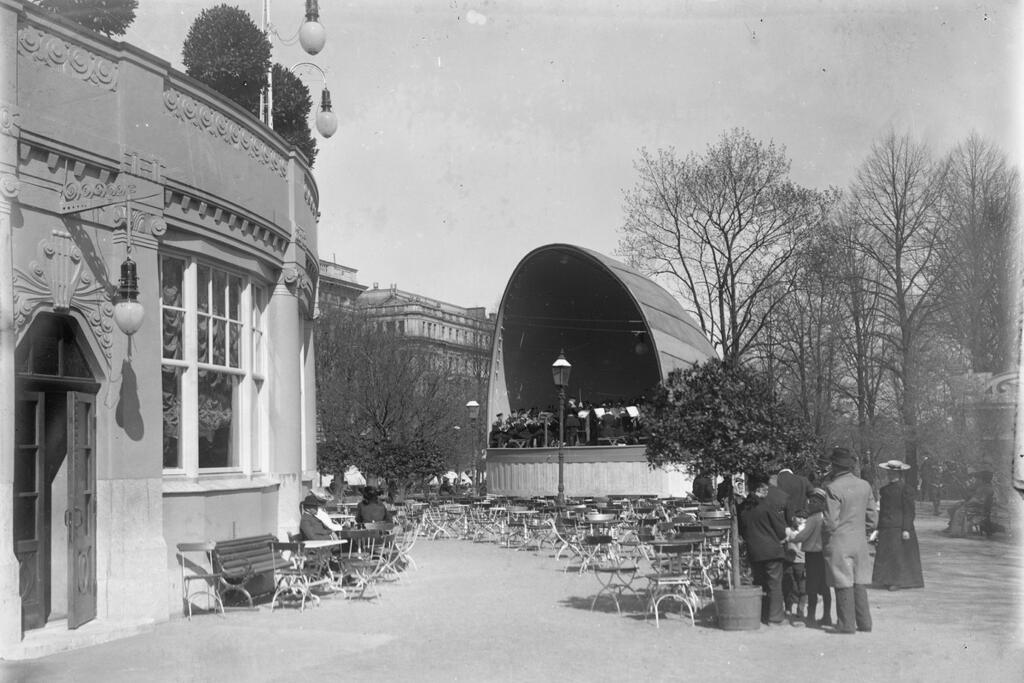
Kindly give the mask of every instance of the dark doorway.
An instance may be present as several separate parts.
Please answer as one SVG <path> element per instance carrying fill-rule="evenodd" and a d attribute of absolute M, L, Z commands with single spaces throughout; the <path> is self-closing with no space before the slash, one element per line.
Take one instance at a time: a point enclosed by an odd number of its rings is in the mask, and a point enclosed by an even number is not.
<path fill-rule="evenodd" d="M 83 348 L 77 323 L 69 316 L 40 314 L 20 344 L 16 353 L 17 389 L 15 434 L 14 521 L 15 554 L 20 564 L 19 586 L 22 602 L 23 630 L 42 627 L 49 619 L 67 616 L 68 628 L 75 628 L 96 617 L 95 395 L 98 387 Z"/>

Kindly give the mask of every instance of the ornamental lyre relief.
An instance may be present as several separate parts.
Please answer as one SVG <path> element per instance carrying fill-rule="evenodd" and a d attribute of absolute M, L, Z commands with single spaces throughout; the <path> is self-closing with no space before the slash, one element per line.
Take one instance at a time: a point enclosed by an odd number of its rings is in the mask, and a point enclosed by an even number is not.
<path fill-rule="evenodd" d="M 36 244 L 36 258 L 29 263 L 27 268 L 15 266 L 14 273 L 15 325 L 19 335 L 23 334 L 36 311 L 48 307 L 56 313 L 68 313 L 73 306 L 83 317 L 107 361 L 111 360 L 115 284 L 108 274 L 102 257 L 96 252 L 93 241 L 79 223 L 64 219 L 64 229 L 54 229 Z M 131 243 L 129 232 L 147 232 L 159 238 L 167 229 L 162 218 L 131 209 L 130 201 L 135 198 L 135 186 L 124 181 L 104 182 L 106 175 L 103 179 L 81 178 L 82 168 L 77 165 L 73 175 L 66 165 L 58 212 L 63 217 L 89 210 L 113 209 L 113 224 L 126 226 L 126 245 Z"/>

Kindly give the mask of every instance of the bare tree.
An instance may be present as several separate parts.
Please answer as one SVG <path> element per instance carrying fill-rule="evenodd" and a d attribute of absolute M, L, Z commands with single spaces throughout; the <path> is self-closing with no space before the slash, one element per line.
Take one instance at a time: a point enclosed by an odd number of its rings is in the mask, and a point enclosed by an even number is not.
<path fill-rule="evenodd" d="M 773 384 L 778 387 L 781 396 L 793 404 L 811 427 L 818 442 L 829 441 L 833 430 L 833 419 L 838 381 L 844 301 L 841 288 L 837 287 L 837 258 L 826 231 L 809 236 L 786 270 L 788 296 L 776 304 L 769 301 L 760 304 L 774 310 L 760 340 L 751 348 L 759 358 Z"/>
<path fill-rule="evenodd" d="M 935 325 L 938 306 L 937 293 L 943 267 L 940 250 L 943 237 L 941 214 L 948 164 L 933 161 L 926 147 L 906 137 L 890 133 L 874 144 L 867 158 L 857 173 L 850 197 L 851 218 L 855 223 L 851 238 L 853 248 L 864 260 L 863 285 L 878 298 L 882 337 L 891 353 L 886 358 L 905 433 L 905 461 L 916 469 L 919 436 L 917 430 L 922 391 L 921 363 Z"/>
<path fill-rule="evenodd" d="M 464 403 L 449 382 L 449 370 L 442 359 L 376 325 L 359 311 L 328 307 L 321 313 L 316 332 L 316 375 L 321 441 L 318 451 L 318 467 L 322 473 L 340 475 L 351 465 L 357 466 L 364 474 L 381 478 L 400 487 L 420 483 L 447 470 L 453 463 L 459 425 L 463 419 Z"/>
<path fill-rule="evenodd" d="M 618 251 L 630 264 L 679 293 L 705 333 L 727 359 L 740 359 L 765 327 L 772 308 L 755 305 L 761 300 L 782 301 L 786 280 L 778 276 L 795 253 L 807 230 L 821 221 L 836 193 L 821 193 L 795 185 L 788 179 L 790 165 L 782 148 L 755 140 L 746 130 L 735 129 L 725 133 L 701 155 L 691 154 L 680 160 L 672 149 L 658 151 L 656 157 L 643 150 L 634 166 L 639 176 L 636 186 L 625 193 L 625 218 Z"/>
<path fill-rule="evenodd" d="M 973 133 L 950 153 L 944 208 L 946 235 L 942 251 L 944 276 L 940 295 L 944 310 L 944 328 L 966 351 L 971 368 L 977 372 L 999 372 L 1009 368 L 1014 360 L 1012 326 L 1012 253 L 1011 239 L 1016 219 L 1019 179 L 1016 170 L 1010 167 L 1005 155 L 991 143 Z"/>

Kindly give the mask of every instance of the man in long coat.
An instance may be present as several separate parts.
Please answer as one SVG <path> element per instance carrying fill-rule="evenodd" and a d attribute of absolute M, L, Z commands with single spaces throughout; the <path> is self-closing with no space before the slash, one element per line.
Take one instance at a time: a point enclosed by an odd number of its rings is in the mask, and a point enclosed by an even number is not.
<path fill-rule="evenodd" d="M 786 527 L 782 510 L 768 499 L 768 481 L 753 479 L 750 485 L 753 491 L 752 498 L 740 516 L 741 530 L 751 564 L 754 584 L 760 586 L 764 593 L 762 604 L 762 621 L 770 625 L 781 625 L 785 623 L 785 612 L 782 590 L 783 561 L 785 556 L 783 545 Z"/>
<path fill-rule="evenodd" d="M 834 448 L 831 455 L 832 479 L 826 484 L 827 502 L 824 519 L 824 553 L 828 584 L 835 588 L 837 615 L 836 633 L 870 632 L 872 627 L 867 591 L 872 579 L 867 533 L 875 528 L 875 516 L 873 495 L 869 483 L 853 474 L 856 460 L 847 448 Z"/>
<path fill-rule="evenodd" d="M 789 505 L 793 511 L 805 510 L 813 488 L 806 476 L 795 474 L 790 468 L 783 468 L 778 472 L 776 486 L 789 495 Z"/>

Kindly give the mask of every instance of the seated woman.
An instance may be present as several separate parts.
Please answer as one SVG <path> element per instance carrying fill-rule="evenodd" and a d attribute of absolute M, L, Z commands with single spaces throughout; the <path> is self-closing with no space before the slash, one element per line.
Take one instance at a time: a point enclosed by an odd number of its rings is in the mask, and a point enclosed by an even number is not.
<path fill-rule="evenodd" d="M 356 507 L 355 518 L 356 523 L 359 528 L 365 528 L 366 522 L 385 522 L 390 523 L 392 520 L 391 513 L 384 504 L 379 501 L 380 492 L 374 487 L 367 486 L 363 491 L 363 498 Z"/>

